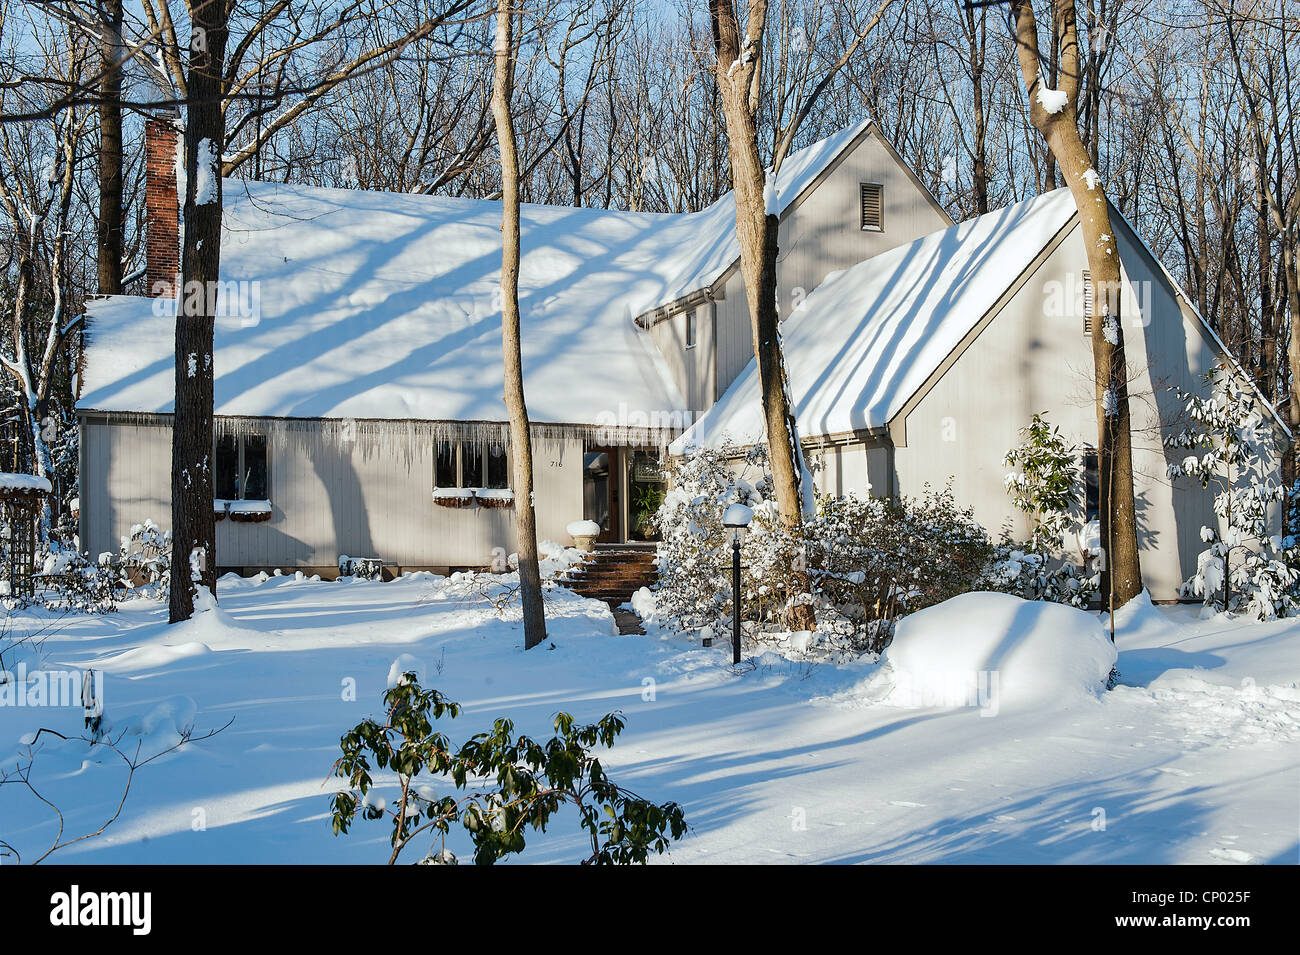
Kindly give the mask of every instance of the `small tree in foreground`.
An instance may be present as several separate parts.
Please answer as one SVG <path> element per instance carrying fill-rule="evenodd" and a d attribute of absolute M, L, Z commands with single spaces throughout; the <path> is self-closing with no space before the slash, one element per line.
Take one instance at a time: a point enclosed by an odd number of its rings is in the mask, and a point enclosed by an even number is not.
<path fill-rule="evenodd" d="M 1029 426 L 1021 430 L 1023 442 L 1005 454 L 1004 465 L 1020 469 L 1006 474 L 1005 485 L 1014 507 L 1027 515 L 1031 528 L 1030 541 L 1016 545 L 1005 534 L 988 574 L 988 586 L 1029 599 L 1039 599 L 1085 607 L 1099 586 L 1099 576 L 1058 557 L 1080 510 L 1080 453 L 1043 414 L 1035 413 Z"/>
<path fill-rule="evenodd" d="M 1074 520 L 1072 513 L 1078 502 L 1079 453 L 1044 416 L 1036 413 L 1028 427 L 1021 430 L 1024 441 L 1005 455 L 1004 464 L 1020 470 L 1006 474 L 1005 484 L 1014 506 L 1028 516 L 1031 524 L 1031 544 L 1035 552 L 1042 553 L 1059 546 Z"/>
<path fill-rule="evenodd" d="M 511 720 L 497 719 L 491 732 L 478 734 L 454 750 L 446 736 L 433 730 L 432 720 L 457 717 L 460 707 L 433 689 L 422 689 L 415 673 L 408 672 L 383 695 L 387 709 L 384 723 L 367 718 L 341 738 L 342 757 L 334 764 L 334 775 L 348 780 L 350 789 L 337 793 L 331 801 L 333 832 L 345 834 L 358 814 L 368 820 L 389 819 L 392 828 L 390 866 L 411 842 L 426 834 L 435 840 L 423 862 L 455 865 L 456 857 L 445 847 L 446 836 L 455 825 L 465 830 L 474 844 L 474 862 L 487 865 L 525 849 L 528 830 L 544 831 L 552 816 L 566 805 L 576 808 L 581 827 L 589 835 L 591 852 L 582 864 L 644 864 L 652 853 L 661 853 L 687 830 L 682 808 L 675 803 L 654 804 L 612 782 L 590 750 L 598 744 L 610 748 L 625 725 L 620 715 L 610 713 L 594 724 L 580 725 L 566 712 L 555 716 L 556 735 L 545 744 L 515 733 Z M 393 771 L 398 776 L 399 795 L 392 801 L 373 792 L 372 765 Z M 415 783 L 423 771 L 446 781 L 448 791 L 439 794 L 432 785 Z"/>
<path fill-rule="evenodd" d="M 1170 478 L 1190 477 L 1198 480 L 1203 488 L 1216 487 L 1213 508 L 1223 527 L 1204 526 L 1200 535 L 1208 547 L 1199 555 L 1196 573 L 1183 585 L 1185 594 L 1202 597 L 1207 607 L 1218 601 L 1224 611 L 1243 609 L 1261 620 L 1289 614 L 1295 607 L 1296 568 L 1287 562 L 1287 541 L 1269 534 L 1269 510 L 1285 500 L 1284 487 L 1267 476 L 1269 468 L 1262 452 L 1267 438 L 1256 396 L 1230 369 L 1221 364 L 1205 377 L 1213 391 L 1206 397 L 1176 389 L 1192 424 L 1164 440 L 1167 447 L 1193 450 L 1182 461 L 1167 466 Z"/>

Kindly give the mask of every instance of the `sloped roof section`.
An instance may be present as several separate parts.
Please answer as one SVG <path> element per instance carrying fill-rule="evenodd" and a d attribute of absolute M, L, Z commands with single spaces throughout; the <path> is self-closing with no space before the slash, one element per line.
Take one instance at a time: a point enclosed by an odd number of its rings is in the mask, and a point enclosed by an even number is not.
<path fill-rule="evenodd" d="M 781 326 L 788 378 L 801 435 L 829 435 L 883 428 L 1059 231 L 1072 221 L 1076 208 L 1067 189 L 1059 189 L 931 234 L 828 277 Z M 757 365 L 752 361 L 715 405 L 671 445 L 673 453 L 681 453 L 692 445 L 717 445 L 728 439 L 744 446 L 765 440 Z"/>
<path fill-rule="evenodd" d="M 231 317 L 218 319 L 214 353 L 216 414 L 232 416 L 505 421 L 498 284 L 501 254 L 500 202 L 333 189 L 227 180 L 223 216 L 222 278 L 229 291 Z M 686 406 L 660 354 L 632 319 L 709 284 L 733 264 L 739 253 L 734 227 L 734 198 L 729 194 L 699 213 L 668 215 L 523 205 L 520 297 L 525 384 L 530 416 L 538 422 L 605 425 L 618 407 L 653 413 L 681 411 Z M 174 407 L 174 317 L 160 300 L 117 295 L 88 304 L 91 332 L 79 409 L 169 413 Z M 785 208 L 870 125 L 863 122 L 791 155 L 778 178 L 779 206 Z"/>

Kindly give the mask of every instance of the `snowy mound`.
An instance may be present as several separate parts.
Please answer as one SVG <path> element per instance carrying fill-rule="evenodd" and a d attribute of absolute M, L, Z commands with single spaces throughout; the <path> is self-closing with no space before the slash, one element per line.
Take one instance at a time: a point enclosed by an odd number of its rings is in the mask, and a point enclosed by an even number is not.
<path fill-rule="evenodd" d="M 1153 604 L 1148 591 L 1144 588 L 1140 594 L 1115 610 L 1115 622 L 1117 633 L 1117 639 L 1139 641 L 1149 644 L 1162 641 L 1169 642 L 1177 639 L 1177 626 Z"/>
<path fill-rule="evenodd" d="M 1095 616 L 1064 605 L 1024 600 L 1014 596 L 995 593 L 967 593 L 906 617 L 899 623 L 896 636 L 882 659 L 894 681 L 886 702 L 903 706 L 978 706 L 985 710 L 1070 701 L 1103 691 L 1117 654 Z"/>

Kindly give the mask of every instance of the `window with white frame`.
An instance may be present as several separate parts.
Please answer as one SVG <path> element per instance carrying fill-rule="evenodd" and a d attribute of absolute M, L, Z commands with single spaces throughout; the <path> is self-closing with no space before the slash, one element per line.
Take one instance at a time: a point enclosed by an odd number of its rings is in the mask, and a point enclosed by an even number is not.
<path fill-rule="evenodd" d="M 435 460 L 434 487 L 438 489 L 463 488 L 492 489 L 505 489 L 509 487 L 508 452 L 504 446 L 472 441 L 444 441 L 439 444 Z"/>
<path fill-rule="evenodd" d="M 214 495 L 217 500 L 267 500 L 269 496 L 269 473 L 266 435 L 249 434 L 245 435 L 224 434 L 218 437 L 214 443 Z"/>

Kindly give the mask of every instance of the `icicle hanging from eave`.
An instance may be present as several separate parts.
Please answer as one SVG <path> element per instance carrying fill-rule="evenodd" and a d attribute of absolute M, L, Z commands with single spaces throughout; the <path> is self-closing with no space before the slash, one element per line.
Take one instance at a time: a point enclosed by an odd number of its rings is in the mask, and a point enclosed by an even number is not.
<path fill-rule="evenodd" d="M 214 437 L 259 435 L 267 438 L 273 445 L 310 454 L 327 447 L 349 448 L 364 459 L 400 451 L 406 463 L 444 442 L 460 442 L 495 451 L 509 446 L 509 423 L 492 421 L 432 421 L 405 419 L 282 418 L 215 415 L 213 425 Z M 532 422 L 529 429 L 535 453 L 561 455 L 574 441 L 603 446 L 653 448 L 663 452 L 682 429 Z M 113 425 L 152 428 L 169 427 L 172 415 L 147 412 L 86 412 L 87 419 Z"/>

